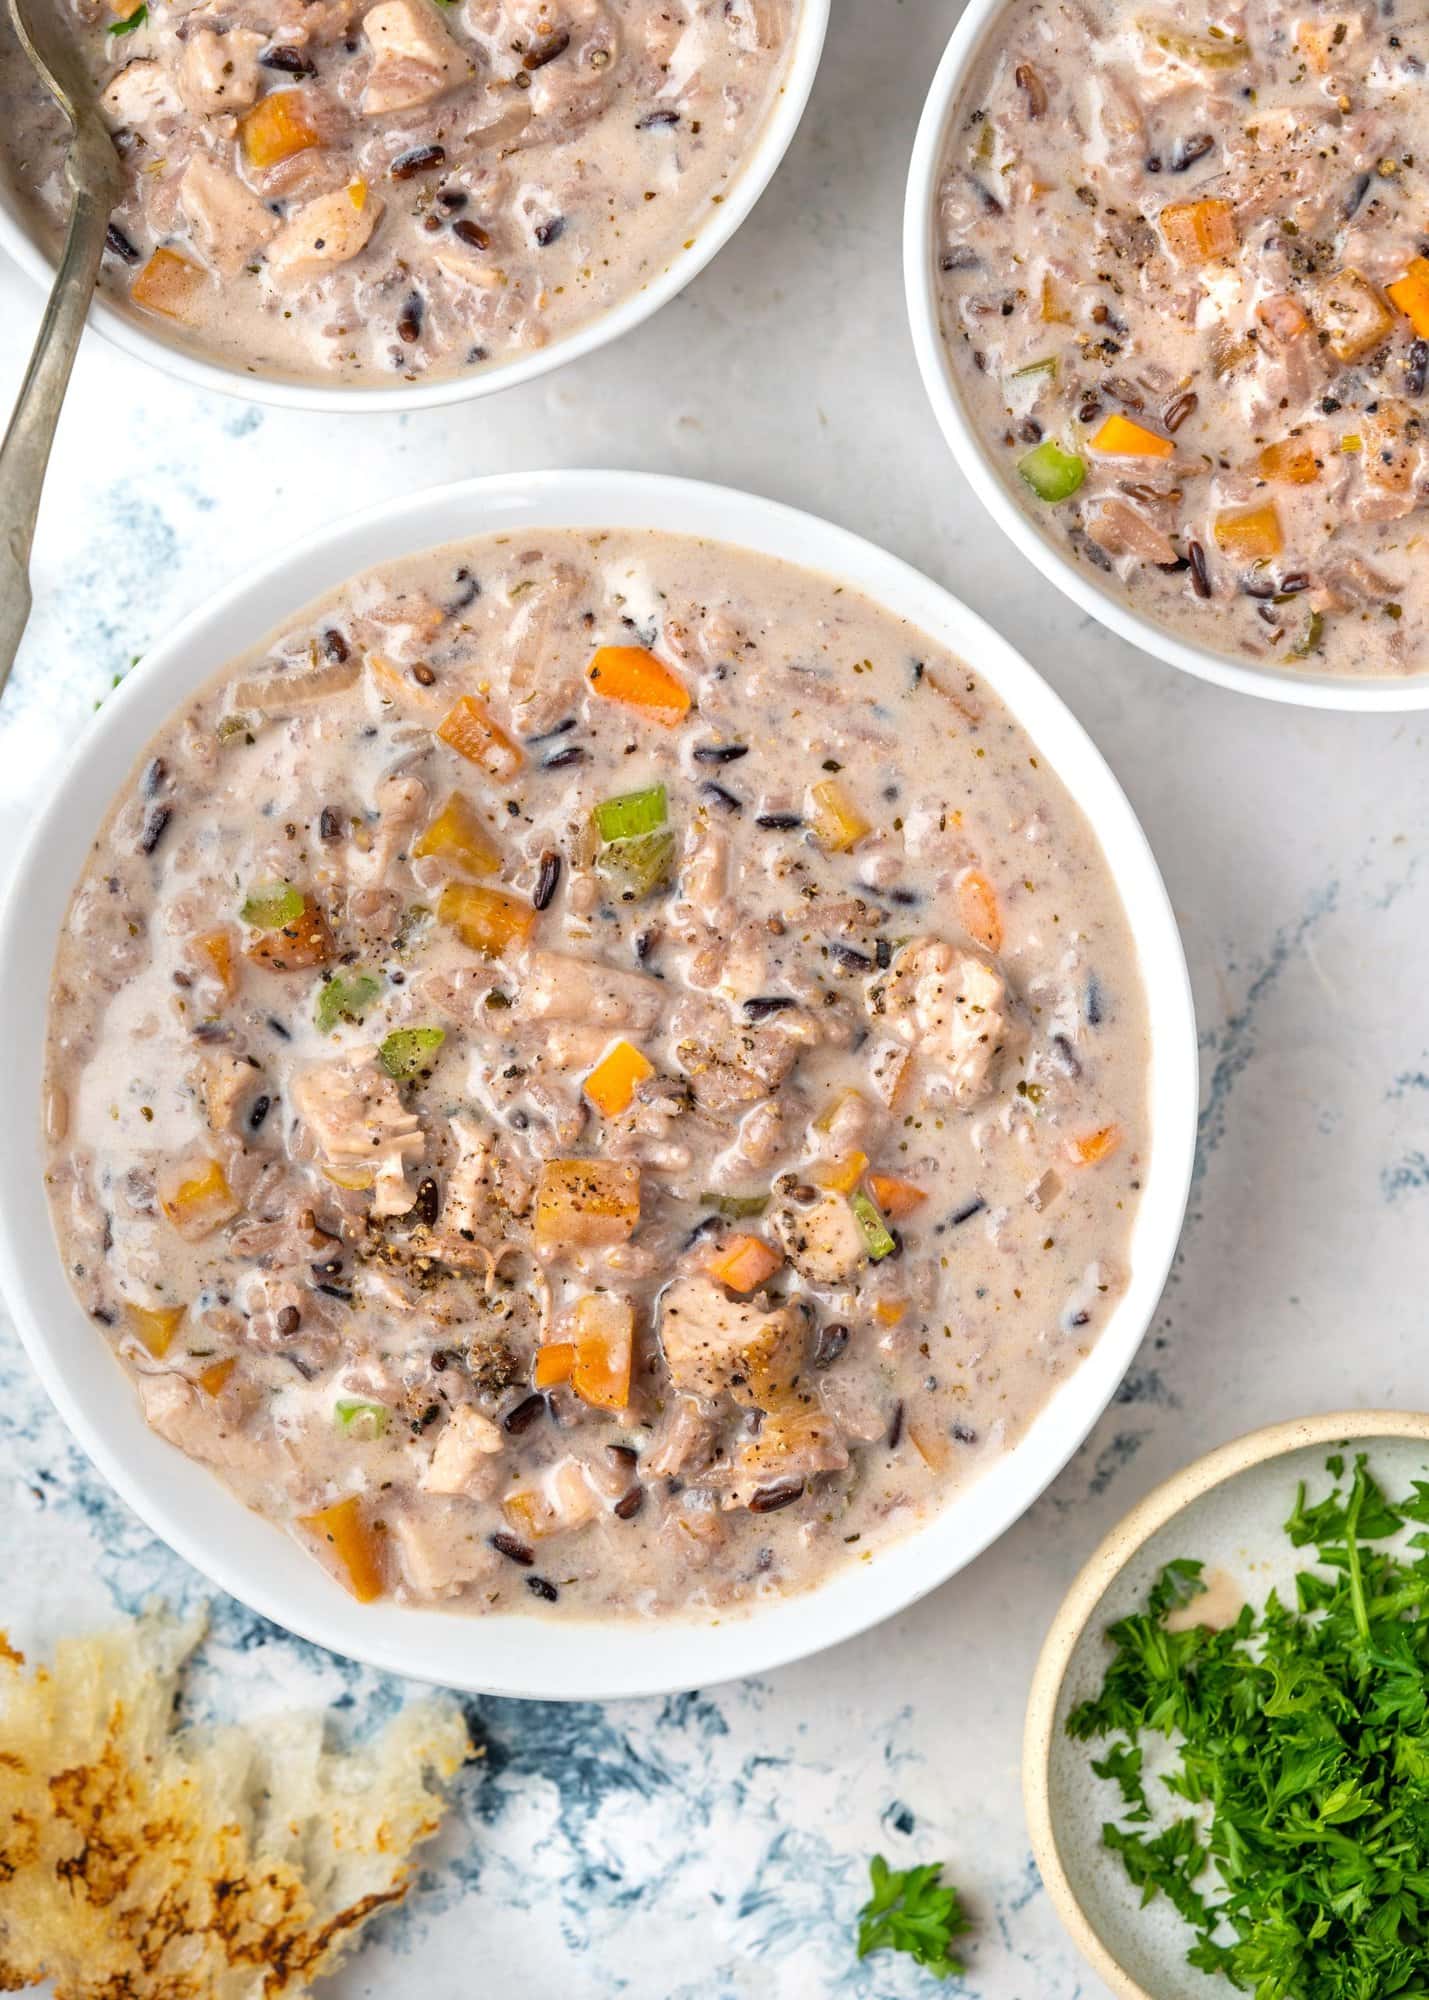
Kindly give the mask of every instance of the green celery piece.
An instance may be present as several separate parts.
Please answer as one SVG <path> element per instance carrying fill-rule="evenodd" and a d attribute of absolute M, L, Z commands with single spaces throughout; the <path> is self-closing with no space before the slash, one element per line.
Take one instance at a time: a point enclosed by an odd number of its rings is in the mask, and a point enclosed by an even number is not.
<path fill-rule="evenodd" d="M 664 827 L 668 817 L 666 788 L 663 783 L 600 801 L 594 808 L 592 817 L 602 842 L 608 843 L 645 835 Z"/>
<path fill-rule="evenodd" d="M 669 882 L 676 851 L 676 837 L 673 829 L 664 828 L 635 837 L 609 842 L 598 854 L 595 864 L 597 874 L 622 901 L 634 901 L 649 896 Z"/>
<path fill-rule="evenodd" d="M 324 984 L 319 991 L 314 1012 L 314 1024 L 324 1033 L 331 1031 L 341 1019 L 360 1022 L 368 1006 L 380 990 L 380 982 L 371 975 L 361 973 L 353 975 L 338 974 Z"/>
<path fill-rule="evenodd" d="M 260 929 L 277 929 L 294 922 L 303 915 L 304 896 L 290 884 L 275 882 L 257 885 L 246 897 L 239 912 L 244 922 Z"/>
<path fill-rule="evenodd" d="M 1057 503 L 1071 497 L 1082 486 L 1086 473 L 1086 462 L 1076 454 L 1066 452 L 1051 439 L 1046 439 L 1017 462 L 1017 473 L 1041 500 L 1050 503 Z"/>
<path fill-rule="evenodd" d="M 1148 35 L 1158 48 L 1183 60 L 1211 69 L 1224 69 L 1238 66 L 1248 58 L 1250 51 L 1247 43 L 1233 37 L 1217 38 L 1202 38 L 1185 35 L 1151 22 L 1143 21 L 1136 24 L 1142 33 Z"/>
<path fill-rule="evenodd" d="M 895 1251 L 897 1244 L 873 1200 L 862 1190 L 858 1190 L 849 1197 L 850 1205 L 860 1226 L 871 1260 L 880 1261 Z"/>
<path fill-rule="evenodd" d="M 379 1057 L 388 1074 L 400 1081 L 409 1079 L 421 1071 L 427 1061 L 441 1046 L 445 1039 L 445 1031 L 438 1028 L 417 1027 L 397 1030 L 387 1036 L 379 1047 Z"/>
<path fill-rule="evenodd" d="M 700 1197 L 700 1205 L 712 1208 L 725 1220 L 744 1220 L 762 1215 L 768 1207 L 769 1193 L 745 1195 L 724 1194 L 717 1191 L 704 1191 Z"/>
<path fill-rule="evenodd" d="M 1308 617 L 1306 625 L 1301 637 L 1289 650 L 1288 657 L 1298 659 L 1308 658 L 1317 650 L 1322 641 L 1324 629 L 1324 617 L 1319 611 L 1312 611 Z"/>
<path fill-rule="evenodd" d="M 1058 356 L 1050 355 L 1014 371 L 1009 379 L 1013 381 L 1020 381 L 1043 375 L 1055 377 L 1058 371 Z"/>
<path fill-rule="evenodd" d="M 148 5 L 141 4 L 134 12 L 125 19 L 111 24 L 106 31 L 111 38 L 119 38 L 133 33 L 148 21 Z"/>
<path fill-rule="evenodd" d="M 351 1437 L 372 1442 L 385 1434 L 390 1413 L 384 1405 L 361 1399 L 339 1399 L 334 1405 L 334 1417 L 338 1429 Z"/>

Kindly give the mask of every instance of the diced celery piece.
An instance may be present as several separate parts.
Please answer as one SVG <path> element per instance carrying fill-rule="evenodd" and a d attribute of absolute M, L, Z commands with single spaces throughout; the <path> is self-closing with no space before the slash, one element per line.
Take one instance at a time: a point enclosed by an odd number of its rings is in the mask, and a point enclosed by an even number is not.
<path fill-rule="evenodd" d="M 1320 646 L 1324 631 L 1324 617 L 1319 611 L 1310 611 L 1304 631 L 1299 640 L 1289 649 L 1288 658 L 1303 659 L 1310 657 Z"/>
<path fill-rule="evenodd" d="M 1020 476 L 1039 498 L 1051 504 L 1070 498 L 1081 486 L 1086 474 L 1086 463 L 1078 455 L 1066 452 L 1051 439 L 1046 439 L 1018 461 L 1017 470 Z"/>
<path fill-rule="evenodd" d="M 867 1193 L 859 1189 L 849 1197 L 851 1207 L 861 1229 L 870 1258 L 875 1261 L 879 1261 L 896 1251 L 897 1245 L 876 1205 Z"/>
<path fill-rule="evenodd" d="M 1013 371 L 1009 379 L 1015 381 L 1022 381 L 1042 376 L 1054 378 L 1058 371 L 1058 356 L 1051 355 Z"/>
<path fill-rule="evenodd" d="M 258 885 L 249 893 L 242 904 L 240 914 L 244 922 L 261 929 L 276 929 L 299 920 L 304 911 L 304 898 L 300 891 L 287 883 L 273 882 Z"/>
<path fill-rule="evenodd" d="M 352 975 L 339 974 L 323 984 L 319 991 L 314 1012 L 314 1021 L 319 1030 L 326 1033 L 332 1030 L 340 1020 L 360 1021 L 371 1002 L 380 990 L 380 982 L 371 975 L 360 973 Z"/>
<path fill-rule="evenodd" d="M 595 861 L 596 872 L 621 901 L 634 901 L 650 895 L 669 882 L 676 851 L 676 836 L 673 829 L 664 828 L 632 838 L 609 842 L 600 851 Z"/>
<path fill-rule="evenodd" d="M 343 1433 L 356 1439 L 374 1441 L 385 1434 L 390 1413 L 384 1405 L 360 1399 L 340 1399 L 335 1404 L 334 1413 L 336 1426 Z"/>
<path fill-rule="evenodd" d="M 445 1040 L 445 1031 L 438 1028 L 419 1027 L 396 1030 L 385 1038 L 379 1049 L 379 1057 L 385 1069 L 396 1080 L 407 1080 L 419 1073 Z"/>
<path fill-rule="evenodd" d="M 742 1220 L 762 1215 L 769 1205 L 768 1192 L 745 1195 L 727 1194 L 716 1191 L 704 1191 L 700 1197 L 701 1205 L 710 1208 L 726 1220 Z"/>
<path fill-rule="evenodd" d="M 600 801 L 593 809 L 593 818 L 601 840 L 606 843 L 642 836 L 664 827 L 667 820 L 667 792 L 664 783 Z"/>

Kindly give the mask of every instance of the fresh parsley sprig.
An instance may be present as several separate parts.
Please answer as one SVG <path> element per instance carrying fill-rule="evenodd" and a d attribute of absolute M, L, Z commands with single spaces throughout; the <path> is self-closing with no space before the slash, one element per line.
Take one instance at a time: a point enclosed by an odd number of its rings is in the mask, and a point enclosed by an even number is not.
<path fill-rule="evenodd" d="M 943 1863 L 931 1863 L 901 1871 L 891 1870 L 882 1855 L 875 1855 L 868 1864 L 873 1893 L 859 1914 L 857 1953 L 860 1960 L 876 1950 L 889 1949 L 906 1952 L 919 1964 L 944 1979 L 965 1972 L 966 1966 L 949 1950 L 952 1940 L 970 1928 L 954 1887 L 940 1883 Z"/>
<path fill-rule="evenodd" d="M 1102 1833 L 1147 1902 L 1163 1893 L 1197 1935 L 1187 1961 L 1265 2000 L 1429 2000 L 1429 1534 L 1401 1534 L 1410 1524 L 1429 1524 L 1429 1484 L 1419 1481 L 1404 1499 L 1390 1502 L 1360 1455 L 1346 1482 L 1343 1458 L 1328 1460 L 1334 1487 L 1311 1505 L 1302 1484 L 1285 1530 L 1294 1548 L 1314 1548 L 1316 1565 L 1297 1574 L 1293 1608 L 1273 1593 L 1259 1612 L 1247 1604 L 1229 1628 L 1167 1631 L 1166 1614 L 1203 1588 L 1199 1562 L 1168 1565 L 1141 1610 L 1110 1627 L 1113 1657 L 1098 1695 L 1074 1709 L 1066 1727 L 1076 1740 L 1112 1739 L 1092 1770 L 1118 1785 L 1125 1810 Z M 1142 1762 L 1144 1740 L 1168 1738 L 1175 1754 L 1159 1785 L 1194 1811 L 1166 1822 L 1149 1800 Z"/>

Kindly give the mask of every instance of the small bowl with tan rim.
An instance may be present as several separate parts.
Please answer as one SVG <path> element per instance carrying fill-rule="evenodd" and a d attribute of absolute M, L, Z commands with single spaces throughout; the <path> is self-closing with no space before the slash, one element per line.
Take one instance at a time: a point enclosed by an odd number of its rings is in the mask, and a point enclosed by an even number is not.
<path fill-rule="evenodd" d="M 1202 1560 L 1206 1594 L 1174 1616 L 1228 1623 L 1243 1602 L 1261 1604 L 1271 1589 L 1284 1590 L 1305 1562 L 1282 1533 L 1302 1479 L 1313 1492 L 1325 1490 L 1327 1456 L 1365 1451 L 1374 1474 L 1392 1494 L 1429 1475 L 1429 1412 L 1349 1411 L 1290 1420 L 1239 1438 L 1202 1457 L 1154 1490 L 1111 1531 L 1081 1570 L 1056 1615 L 1034 1672 L 1024 1733 L 1023 1789 L 1033 1853 L 1053 1906 L 1081 1955 L 1119 2000 L 1210 2000 L 1234 1990 L 1185 1963 L 1194 1935 L 1161 1897 L 1145 1909 L 1118 1858 L 1101 1845 L 1102 1823 L 1118 1815 L 1116 1787 L 1092 1774 L 1089 1761 L 1107 1746 L 1074 1741 L 1065 1730 L 1072 1708 L 1097 1693 L 1112 1655 L 1104 1634 L 1109 1624 L 1141 1607 L 1161 1568 L 1176 1557 Z"/>

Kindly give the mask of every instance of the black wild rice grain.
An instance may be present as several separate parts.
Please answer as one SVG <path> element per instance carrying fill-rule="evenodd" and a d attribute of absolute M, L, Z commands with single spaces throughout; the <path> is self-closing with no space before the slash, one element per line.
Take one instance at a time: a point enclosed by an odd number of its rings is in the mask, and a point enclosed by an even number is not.
<path fill-rule="evenodd" d="M 271 1108 L 271 1099 L 267 1094 L 258 1096 L 251 1109 L 247 1120 L 249 1129 L 256 1132 L 261 1128 Z"/>
<path fill-rule="evenodd" d="M 542 1415 L 547 1412 L 548 1405 L 545 1397 L 537 1392 L 527 1396 L 505 1415 L 502 1421 L 503 1428 L 509 1435 L 521 1435 Z"/>
<path fill-rule="evenodd" d="M 511 1535 L 498 1530 L 489 1537 L 489 1545 L 512 1562 L 523 1567 L 531 1567 L 534 1563 L 534 1551 Z"/>
<path fill-rule="evenodd" d="M 805 1491 L 805 1481 L 801 1478 L 757 1490 L 748 1502 L 748 1512 L 755 1514 L 764 1514 L 778 1510 L 798 1500 Z"/>
<path fill-rule="evenodd" d="M 439 168 L 445 163 L 446 155 L 443 147 L 435 144 L 426 144 L 414 147 L 402 153 L 394 159 L 389 169 L 391 177 L 398 180 L 410 179 L 423 172 Z"/>
<path fill-rule="evenodd" d="M 550 905 L 559 883 L 562 866 L 562 856 L 557 850 L 546 850 L 541 857 L 540 870 L 532 901 L 536 911 L 543 911 Z"/>
<path fill-rule="evenodd" d="M 528 1589 L 537 1597 L 544 1601 L 553 1603 L 557 1601 L 559 1594 L 558 1587 L 543 1577 L 533 1574 L 526 1579 Z"/>

